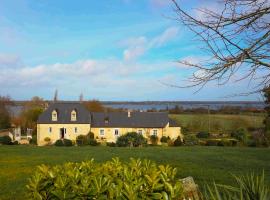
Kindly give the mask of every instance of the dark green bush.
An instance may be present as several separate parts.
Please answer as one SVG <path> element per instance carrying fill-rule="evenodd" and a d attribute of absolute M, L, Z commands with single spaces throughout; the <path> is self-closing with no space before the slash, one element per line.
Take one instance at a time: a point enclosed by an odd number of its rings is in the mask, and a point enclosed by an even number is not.
<path fill-rule="evenodd" d="M 135 147 L 146 145 L 147 141 L 146 140 L 141 134 L 137 134 L 136 132 L 130 132 L 117 138 L 117 140 L 116 145 L 120 147 L 134 146 Z"/>
<path fill-rule="evenodd" d="M 94 139 L 94 133 L 93 132 L 89 132 L 87 135 L 88 138 L 90 139 Z"/>
<path fill-rule="evenodd" d="M 151 135 L 150 137 L 150 141 L 152 145 L 157 145 L 158 143 L 158 136 L 154 135 Z"/>
<path fill-rule="evenodd" d="M 4 136 L 0 137 L 0 144 L 9 145 L 13 144 L 12 143 L 12 139 L 8 136 Z"/>
<path fill-rule="evenodd" d="M 100 144 L 94 139 L 92 138 L 87 141 L 88 143 L 86 144 L 93 146 L 97 146 Z"/>
<path fill-rule="evenodd" d="M 209 133 L 207 132 L 201 132 L 197 133 L 196 137 L 197 135 L 197 138 L 208 138 L 209 137 Z"/>
<path fill-rule="evenodd" d="M 231 133 L 231 137 L 235 138 L 236 139 L 245 144 L 247 143 L 248 138 L 248 134 L 247 130 L 243 128 L 240 128 L 236 130 Z"/>
<path fill-rule="evenodd" d="M 112 142 L 107 142 L 106 145 L 110 147 L 116 147 L 116 143 Z"/>
<path fill-rule="evenodd" d="M 169 141 L 167 140 L 171 140 L 170 139 L 169 135 L 168 137 L 164 136 L 162 136 L 160 140 L 161 143 L 167 143 Z"/>
<path fill-rule="evenodd" d="M 32 135 L 32 138 L 30 140 L 30 144 L 36 145 L 37 143 L 37 135 Z"/>
<path fill-rule="evenodd" d="M 56 141 L 54 145 L 57 146 L 64 146 L 64 144 L 62 140 L 60 139 Z"/>
<path fill-rule="evenodd" d="M 68 139 L 65 139 L 63 140 L 64 146 L 73 146 L 73 145 L 72 141 Z"/>
<path fill-rule="evenodd" d="M 57 146 L 72 146 L 73 145 L 71 140 L 67 139 L 61 139 L 63 140 L 60 139 L 56 141 L 54 145 Z"/>
<path fill-rule="evenodd" d="M 76 138 L 76 144 L 79 146 L 87 145 L 88 142 L 87 137 L 86 135 L 78 135 Z"/>
<path fill-rule="evenodd" d="M 58 165 L 53 167 L 44 165 L 40 166 L 35 170 L 33 175 L 29 180 L 27 187 L 29 199 L 112 199 L 183 199 L 183 189 L 181 181 L 176 177 L 176 168 L 173 168 L 167 165 L 160 165 L 148 160 L 132 159 L 127 163 L 123 163 L 117 158 L 116 158 L 104 163 L 96 163 L 92 160 L 79 163 L 67 163 L 63 165 Z"/>
<path fill-rule="evenodd" d="M 174 142 L 174 146 L 182 146 L 183 144 L 183 143 L 180 136 L 178 136 L 176 140 Z"/>

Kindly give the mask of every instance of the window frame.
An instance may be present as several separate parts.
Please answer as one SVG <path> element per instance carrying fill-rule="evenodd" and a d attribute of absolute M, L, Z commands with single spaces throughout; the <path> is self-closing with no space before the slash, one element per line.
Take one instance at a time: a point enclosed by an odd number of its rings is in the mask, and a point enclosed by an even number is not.
<path fill-rule="evenodd" d="M 157 136 L 158 134 L 158 130 L 157 129 L 153 129 L 152 134 L 153 135 Z"/>
<path fill-rule="evenodd" d="M 99 135 L 102 136 L 100 137 L 105 136 L 105 129 L 99 129 Z M 100 133 L 103 132 L 103 134 Z"/>
<path fill-rule="evenodd" d="M 119 136 L 120 135 L 119 128 L 115 128 L 114 131 L 114 136 Z M 116 132 L 117 130 L 117 135 L 115 134 Z"/>
<path fill-rule="evenodd" d="M 74 127 L 74 133 L 77 134 L 78 132 L 78 128 L 76 127 Z"/>
<path fill-rule="evenodd" d="M 52 133 L 52 127 L 49 127 L 48 133 L 50 133 L 48 134 Z"/>
<path fill-rule="evenodd" d="M 143 135 L 143 131 L 144 130 L 140 129 L 136 132 L 140 135 Z"/>

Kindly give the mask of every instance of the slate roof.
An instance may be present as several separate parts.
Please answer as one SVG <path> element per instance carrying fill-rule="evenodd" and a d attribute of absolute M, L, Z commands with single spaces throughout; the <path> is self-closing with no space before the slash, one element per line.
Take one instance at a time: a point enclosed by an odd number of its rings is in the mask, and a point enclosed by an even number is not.
<path fill-rule="evenodd" d="M 128 112 L 109 112 L 111 113 L 103 112 L 95 112 L 91 113 L 86 109 L 84 105 L 80 103 L 61 102 L 57 102 L 50 105 L 47 110 L 46 110 L 39 116 L 38 123 L 41 124 L 91 124 L 92 127 L 112 127 L 119 128 L 123 127 L 136 128 L 162 128 L 166 126 L 169 122 L 170 127 L 174 127 L 178 125 L 173 120 L 169 119 L 167 112 L 131 112 L 130 117 L 128 117 Z M 77 121 L 71 121 L 71 111 L 75 109 L 77 113 Z M 53 110 L 56 110 L 58 114 L 57 121 L 52 121 L 52 114 Z"/>
<path fill-rule="evenodd" d="M 59 102 L 51 104 L 50 105 L 47 110 L 46 110 L 39 116 L 38 123 L 41 124 L 90 124 L 91 122 L 91 115 L 89 111 L 80 103 L 68 103 Z M 75 109 L 77 113 L 77 120 L 75 121 L 71 121 L 71 111 Z M 56 110 L 58 115 L 57 117 L 57 121 L 52 121 L 52 114 L 53 110 Z"/>
<path fill-rule="evenodd" d="M 128 113 L 126 112 L 112 112 L 110 113 L 92 113 L 92 127 L 113 127 L 118 128 L 116 127 L 145 128 L 160 128 L 164 127 L 168 124 L 169 120 L 168 117 L 168 113 L 162 112 L 131 112 L 130 117 L 128 117 Z"/>

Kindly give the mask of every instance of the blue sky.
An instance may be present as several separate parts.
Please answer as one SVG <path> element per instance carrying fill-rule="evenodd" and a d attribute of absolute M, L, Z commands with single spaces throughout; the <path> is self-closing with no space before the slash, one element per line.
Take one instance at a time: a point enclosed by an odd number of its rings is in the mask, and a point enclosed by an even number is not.
<path fill-rule="evenodd" d="M 176 63 L 178 59 L 191 59 L 197 61 L 205 55 L 199 49 L 200 44 L 196 41 L 187 29 L 175 21 L 169 18 L 173 16 L 172 5 L 169 0 L 114 0 L 108 1 L 102 0 L 98 1 L 80 0 L 76 1 L 56 0 L 39 1 L 33 0 L 0 0 L 0 95 L 9 95 L 14 99 L 28 99 L 36 95 L 40 96 L 46 99 L 52 99 L 55 90 L 58 89 L 59 97 L 66 100 L 76 100 L 82 92 L 85 99 L 114 100 L 249 100 L 258 100 L 259 96 L 254 95 L 246 97 L 224 98 L 225 96 L 247 90 L 247 82 L 236 83 L 232 82 L 225 86 L 218 86 L 212 82 L 199 92 L 194 94 L 196 88 L 184 89 L 169 87 L 161 83 L 180 85 L 188 84 L 186 80 L 192 72 L 187 67 Z M 198 7 L 198 1 L 182 0 L 184 7 L 191 12 L 195 12 L 191 8 Z M 212 6 L 211 0 L 200 1 L 200 5 Z"/>

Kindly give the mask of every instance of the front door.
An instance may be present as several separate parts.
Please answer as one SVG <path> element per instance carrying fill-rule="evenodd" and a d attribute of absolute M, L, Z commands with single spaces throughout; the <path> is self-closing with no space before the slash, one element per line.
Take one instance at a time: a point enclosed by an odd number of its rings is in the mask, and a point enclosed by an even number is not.
<path fill-rule="evenodd" d="M 60 139 L 64 139 L 65 137 L 65 132 L 66 132 L 65 128 L 60 128 Z"/>

